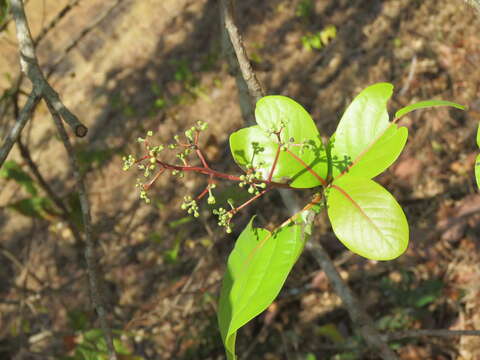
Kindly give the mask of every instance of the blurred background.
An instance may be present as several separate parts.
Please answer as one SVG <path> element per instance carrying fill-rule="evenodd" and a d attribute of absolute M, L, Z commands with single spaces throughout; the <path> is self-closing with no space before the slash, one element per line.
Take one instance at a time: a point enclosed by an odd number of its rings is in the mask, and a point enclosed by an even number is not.
<path fill-rule="evenodd" d="M 25 8 L 34 38 L 71 2 L 71 8 L 37 45 L 40 64 L 67 106 L 90 128 L 85 139 L 74 139 L 82 172 L 88 186 L 108 314 L 122 359 L 224 359 L 224 352 L 216 322 L 217 298 L 227 257 L 243 226 L 255 212 L 264 226 L 281 223 L 288 215 L 277 192 L 261 199 L 237 216 L 233 233 L 227 236 L 218 226 L 205 201 L 196 220 L 179 209 L 185 195 L 197 196 L 207 183 L 205 177 L 192 175 L 181 179 L 164 174 L 150 191 L 151 205 L 140 201 L 135 182 L 140 173 L 122 171 L 122 157 L 127 154 L 141 155 L 142 149 L 135 139 L 153 130 L 153 143 L 166 144 L 200 119 L 210 124 L 199 140 L 213 168 L 236 174 L 240 173 L 228 150 L 228 134 L 244 126 L 238 102 L 237 88 L 222 51 L 218 4 L 212 0 L 76 0 L 29 0 Z M 478 149 L 474 143 L 480 115 L 480 19 L 473 9 L 460 0 L 336 0 L 237 0 L 236 16 L 247 51 L 258 77 L 267 93 L 290 96 L 303 105 L 312 115 L 323 136 L 330 137 L 347 105 L 362 88 L 381 80 L 393 83 L 396 90 L 389 104 L 390 113 L 412 102 L 430 99 L 445 99 L 469 106 L 465 112 L 442 107 L 411 113 L 401 121 L 411 134 L 404 152 L 394 165 L 377 179 L 394 195 L 405 210 L 411 228 L 411 244 L 406 254 L 391 262 L 373 262 L 351 254 L 335 239 L 324 213 L 318 217 L 313 241 L 322 241 L 345 279 L 364 303 L 381 332 L 415 329 L 480 329 L 480 196 L 474 182 L 473 167 Z M 66 155 L 44 103 L 40 105 L 22 134 L 23 152 L 15 148 L 0 173 L 0 359 L 103 359 L 105 346 L 90 301 L 82 244 L 76 241 L 52 200 L 36 177 L 34 167 L 70 210 L 71 221 L 81 225 L 80 207 Z M 376 359 L 357 338 L 348 315 L 324 274 L 309 254 L 304 252 L 279 296 L 266 312 L 240 330 L 236 349 L 243 359 Z M 21 107 L 31 87 L 26 80 L 15 90 L 19 67 L 15 29 L 8 13 L 0 13 L 0 137 L 14 124 L 15 100 Z M 389 343 L 403 359 L 480 359 L 480 339 L 472 337 L 406 339 Z M 218 188 L 218 197 L 242 199 L 235 186 L 226 183 Z M 295 192 L 299 200 L 307 201 L 313 192 Z"/>

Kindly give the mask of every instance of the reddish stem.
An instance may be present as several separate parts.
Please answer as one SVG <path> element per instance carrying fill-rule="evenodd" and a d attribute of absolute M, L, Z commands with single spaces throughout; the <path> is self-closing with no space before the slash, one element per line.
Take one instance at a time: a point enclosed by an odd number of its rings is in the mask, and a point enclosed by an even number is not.
<path fill-rule="evenodd" d="M 265 194 L 265 193 L 269 191 L 271 189 L 265 189 L 259 193 L 251 198 L 241 205 L 229 211 L 233 214 L 235 214 L 243 208 L 247 206 L 254 201 Z"/>
<path fill-rule="evenodd" d="M 178 166 L 163 162 L 157 159 L 157 163 L 163 167 L 170 170 L 185 171 L 195 172 L 211 176 L 212 177 L 220 178 L 232 181 L 242 181 L 239 176 L 232 175 L 220 172 L 209 168 L 194 166 Z M 265 183 L 272 187 L 293 189 L 287 184 L 275 182 L 261 181 L 257 181 L 260 183 Z"/>
<path fill-rule="evenodd" d="M 279 143 L 278 146 L 276 153 L 275 158 L 270 171 L 268 178 L 268 183 L 270 183 L 272 179 L 273 174 L 277 164 L 279 156 L 281 150 L 281 146 Z"/>
<path fill-rule="evenodd" d="M 300 158 L 295 154 L 288 149 L 286 149 L 286 152 L 290 155 L 297 161 L 305 167 L 305 169 L 320 181 L 323 186 L 325 187 L 328 185 L 325 179 L 324 179 L 320 176 L 307 164 Z"/>

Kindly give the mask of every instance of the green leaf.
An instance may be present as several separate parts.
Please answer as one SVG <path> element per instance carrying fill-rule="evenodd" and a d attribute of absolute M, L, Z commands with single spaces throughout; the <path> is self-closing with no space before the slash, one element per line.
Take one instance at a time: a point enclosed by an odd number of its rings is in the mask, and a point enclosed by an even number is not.
<path fill-rule="evenodd" d="M 351 251 L 367 258 L 375 260 L 391 260 L 402 254 L 408 246 L 409 234 L 408 224 L 404 212 L 391 194 L 380 185 L 369 179 L 348 175 L 340 178 L 334 182 L 328 192 L 327 202 L 329 218 L 334 232 L 338 239 Z"/>
<path fill-rule="evenodd" d="M 476 139 L 478 147 L 480 147 L 480 124 L 479 122 L 478 132 L 477 130 L 477 135 Z"/>
<path fill-rule="evenodd" d="M 37 195 L 37 190 L 34 183 L 33 179 L 13 160 L 8 160 L 10 161 L 6 161 L 0 170 L 0 177 L 11 180 L 13 180 L 23 187 L 30 195 L 35 196 Z"/>
<path fill-rule="evenodd" d="M 389 122 L 389 118 L 386 105 L 393 91 L 393 85 L 386 83 L 378 83 L 364 89 L 351 103 L 340 120 L 332 145 L 332 174 L 334 178 L 346 170 L 355 175 L 371 178 L 381 173 L 393 163 L 401 152 L 406 142 L 408 130 Z"/>
<path fill-rule="evenodd" d="M 297 220 L 282 227 L 272 233 L 265 229 L 252 227 L 254 217 L 240 235 L 229 257 L 220 295 L 219 306 L 217 317 L 222 338 L 225 346 L 228 359 L 235 359 L 235 343 L 237 330 L 268 307 L 278 294 L 285 281 L 288 274 L 295 263 L 303 248 L 305 240 L 310 232 L 308 221 L 312 215 L 311 211 L 305 211 L 297 215 Z"/>
<path fill-rule="evenodd" d="M 2 26 L 7 18 L 8 14 L 10 10 L 10 4 L 8 0 L 0 0 L 0 26 Z"/>
<path fill-rule="evenodd" d="M 230 135 L 230 145 L 232 154 L 237 164 L 245 170 L 253 167 L 263 174 L 264 179 L 267 179 L 278 148 L 279 138 L 272 132 L 280 132 L 280 141 L 284 144 L 294 143 L 289 147 L 289 151 L 299 158 L 313 170 L 322 180 L 326 178 L 328 166 L 326 154 L 318 131 L 311 117 L 303 107 L 290 98 L 283 96 L 266 96 L 257 102 L 255 114 L 258 125 L 242 129 Z M 281 151 L 272 179 L 278 182 L 289 182 L 292 187 L 303 188 L 308 188 L 321 185 L 321 181 L 314 175 L 306 169 L 304 165 L 287 152 Z M 303 147 L 298 145 L 308 143 L 309 147 Z"/>
<path fill-rule="evenodd" d="M 397 119 L 415 110 L 431 107 L 442 106 L 450 106 L 458 109 L 465 110 L 465 107 L 459 104 L 453 102 L 441 100 L 428 100 L 426 101 L 422 101 L 409 105 L 398 110 L 395 114 L 395 118 Z"/>
<path fill-rule="evenodd" d="M 9 208 L 16 211 L 25 216 L 35 218 L 48 220 L 51 216 L 48 215 L 52 212 L 52 205 L 49 199 L 44 197 L 33 197 L 31 198 L 27 198 L 8 205 L 8 209 Z"/>

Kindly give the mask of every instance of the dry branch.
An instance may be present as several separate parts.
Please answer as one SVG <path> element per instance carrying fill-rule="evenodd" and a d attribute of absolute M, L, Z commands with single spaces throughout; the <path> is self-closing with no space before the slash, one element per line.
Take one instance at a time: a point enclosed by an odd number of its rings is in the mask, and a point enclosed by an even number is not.
<path fill-rule="evenodd" d="M 92 301 L 97 312 L 107 345 L 110 360 L 118 360 L 114 349 L 112 332 L 107 323 L 105 309 L 102 302 L 101 290 L 97 268 L 97 261 L 95 251 L 95 242 L 93 238 L 90 211 L 90 207 L 86 190 L 73 149 L 63 124 L 62 119 L 74 129 L 76 136 L 86 136 L 87 129 L 64 105 L 55 91 L 46 80 L 38 64 L 33 42 L 21 0 L 11 0 L 13 17 L 15 21 L 19 46 L 22 72 L 29 78 L 33 85 L 33 89 L 25 107 L 20 111 L 19 120 L 9 135 L 10 143 L 9 147 L 2 148 L 3 159 L 0 163 L 1 165 L 11 149 L 14 142 L 18 140 L 20 133 L 31 114 L 31 110 L 40 98 L 44 99 L 52 116 L 57 129 L 66 149 L 76 182 L 77 191 L 79 195 L 85 234 L 86 249 L 85 254 Z"/>
<path fill-rule="evenodd" d="M 15 22 L 20 52 L 20 62 L 22 71 L 31 81 L 35 90 L 41 95 L 43 99 L 57 111 L 63 120 L 71 126 L 77 136 L 82 137 L 86 135 L 87 129 L 69 109 L 64 105 L 55 91 L 46 80 L 38 64 L 33 42 L 21 0 L 12 0 L 12 12 Z"/>
<path fill-rule="evenodd" d="M 91 294 L 93 304 L 97 312 L 106 341 L 109 354 L 109 360 L 118 360 L 114 349 L 112 332 L 107 322 L 107 314 L 103 304 L 101 289 L 97 266 L 97 260 L 95 248 L 95 241 L 93 238 L 90 209 L 86 188 L 82 177 L 79 168 L 74 151 L 60 117 L 55 108 L 49 104 L 47 104 L 51 113 L 59 134 L 63 142 L 66 149 L 75 180 L 80 202 L 85 233 L 85 244 L 86 242 L 85 255 Z"/>
<path fill-rule="evenodd" d="M 63 7 L 55 17 L 51 20 L 47 26 L 45 26 L 37 36 L 34 41 L 35 44 L 37 44 L 45 38 L 45 37 L 63 18 L 73 9 L 78 5 L 81 0 L 73 0 L 68 4 Z"/>
<path fill-rule="evenodd" d="M 33 89 L 19 115 L 13 127 L 12 127 L 4 140 L 4 142 L 0 149 L 0 167 L 2 166 L 13 146 L 18 139 L 21 132 L 26 124 L 30 118 L 35 107 L 40 100 L 42 96 L 34 89 Z"/>
<path fill-rule="evenodd" d="M 309 242 L 306 246 L 324 271 L 328 278 L 331 282 L 336 292 L 340 297 L 354 324 L 368 344 L 370 346 L 380 351 L 382 359 L 397 359 L 396 355 L 391 350 L 373 325 L 373 321 L 363 308 L 363 307 L 340 276 L 328 254 L 321 244 Z"/>
<path fill-rule="evenodd" d="M 385 341 L 389 341 L 401 339 L 406 338 L 412 338 L 428 336 L 429 337 L 445 337 L 468 336 L 480 336 L 480 330 L 459 330 L 437 329 L 421 329 L 417 330 L 412 330 L 396 332 L 384 335 L 383 337 Z"/>
<path fill-rule="evenodd" d="M 115 2 L 99 15 L 98 15 L 94 21 L 82 30 L 78 36 L 70 40 L 66 47 L 62 51 L 62 53 L 59 58 L 55 61 L 53 65 L 49 67 L 48 71 L 46 71 L 46 77 L 48 80 L 55 71 L 59 65 L 65 58 L 71 50 L 75 48 L 82 39 L 86 36 L 93 30 L 104 20 L 109 16 L 112 12 L 123 0 L 116 0 Z"/>

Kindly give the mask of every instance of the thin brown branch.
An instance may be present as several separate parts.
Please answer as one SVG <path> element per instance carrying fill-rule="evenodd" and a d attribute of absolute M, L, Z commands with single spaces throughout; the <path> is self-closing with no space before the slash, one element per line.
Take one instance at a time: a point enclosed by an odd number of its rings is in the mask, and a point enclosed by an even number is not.
<path fill-rule="evenodd" d="M 27 100 L 26 104 L 22 109 L 15 123 L 10 130 L 2 145 L 0 149 L 0 168 L 6 159 L 12 148 L 14 144 L 18 139 L 24 127 L 30 118 L 34 109 L 36 105 L 40 100 L 41 96 L 36 89 L 33 89 Z"/>
<path fill-rule="evenodd" d="M 386 334 L 382 336 L 386 341 L 390 341 L 395 340 L 406 338 L 414 338 L 427 336 L 428 337 L 445 337 L 468 336 L 480 336 L 480 330 L 459 330 L 437 329 L 421 329 L 417 330 L 410 330 L 397 332 Z"/>
<path fill-rule="evenodd" d="M 237 59 L 242 76 L 246 83 L 250 94 L 255 103 L 265 94 L 253 70 L 245 49 L 242 38 L 235 22 L 234 15 L 234 7 L 233 0 L 220 0 L 220 6 L 222 17 Z"/>
<path fill-rule="evenodd" d="M 342 300 L 344 306 L 357 329 L 370 347 L 379 351 L 382 359 L 389 360 L 397 359 L 395 353 L 391 350 L 373 325 L 373 321 L 363 308 L 363 307 L 343 280 L 334 265 L 327 252 L 319 242 L 315 244 L 308 242 L 305 247 L 309 249 L 312 255 L 322 268 L 334 287 L 335 291 Z"/>
<path fill-rule="evenodd" d="M 80 244 L 82 239 L 78 229 L 71 219 L 70 215 L 71 211 L 66 206 L 63 201 L 50 186 L 41 173 L 38 167 L 33 160 L 30 152 L 27 146 L 23 142 L 20 135 L 17 141 L 21 156 L 24 160 L 40 186 L 52 200 L 62 213 L 61 216 L 67 223 L 76 241 Z M 20 110 L 18 103 L 18 91 L 13 97 L 14 116 L 18 119 Z"/>
<path fill-rule="evenodd" d="M 85 233 L 85 244 L 86 242 L 85 254 L 91 294 L 93 304 L 97 312 L 104 335 L 106 339 L 109 356 L 109 360 L 118 360 L 114 349 L 112 332 L 107 322 L 107 314 L 103 302 L 101 289 L 97 265 L 97 258 L 95 248 L 95 241 L 93 237 L 93 233 L 91 221 L 90 207 L 86 188 L 82 177 L 79 168 L 74 151 L 59 115 L 51 104 L 47 104 L 51 113 L 59 134 L 64 144 L 75 179 L 80 202 Z"/>
<path fill-rule="evenodd" d="M 97 17 L 94 21 L 82 30 L 78 36 L 70 40 L 66 47 L 62 51 L 62 53 L 52 66 L 49 67 L 48 71 L 46 71 L 46 77 L 48 80 L 61 63 L 66 57 L 70 52 L 73 49 L 77 46 L 79 42 L 93 30 L 112 13 L 115 8 L 124 0 L 116 0 L 112 5 L 99 15 Z"/>
<path fill-rule="evenodd" d="M 54 18 L 50 21 L 48 25 L 44 27 L 36 37 L 34 41 L 35 45 L 42 41 L 45 37 L 67 14 L 79 4 L 81 0 L 73 0 L 68 4 L 63 7 Z"/>
<path fill-rule="evenodd" d="M 64 105 L 55 91 L 46 80 L 39 66 L 35 51 L 34 45 L 21 0 L 11 0 L 12 12 L 16 27 L 20 53 L 20 62 L 22 71 L 31 81 L 36 92 L 40 94 L 55 110 L 69 126 L 71 126 L 77 136 L 82 137 L 86 135 L 87 129 L 69 109 Z"/>

